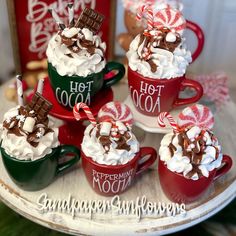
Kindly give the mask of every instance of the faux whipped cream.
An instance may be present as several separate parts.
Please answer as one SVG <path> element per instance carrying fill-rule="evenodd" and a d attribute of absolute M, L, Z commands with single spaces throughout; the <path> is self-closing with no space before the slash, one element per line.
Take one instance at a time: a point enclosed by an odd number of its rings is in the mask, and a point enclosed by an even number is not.
<path fill-rule="evenodd" d="M 82 150 L 86 156 L 92 158 L 96 162 L 100 164 L 111 165 L 119 165 L 128 163 L 139 151 L 139 143 L 133 133 L 129 130 L 121 132 L 122 134 L 118 139 L 114 138 L 110 135 L 103 135 L 105 136 L 100 135 L 101 128 L 99 124 L 95 127 L 91 124 L 86 128 L 82 144 Z"/>
<path fill-rule="evenodd" d="M 161 145 L 159 151 L 160 158 L 166 165 L 169 170 L 182 174 L 187 178 L 194 180 L 198 180 L 202 176 L 208 177 L 210 172 L 216 168 L 220 167 L 222 160 L 223 155 L 219 144 L 217 139 L 210 130 L 203 130 L 196 126 L 194 126 L 188 130 L 180 133 L 175 134 L 171 133 L 165 135 L 161 142 Z"/>
<path fill-rule="evenodd" d="M 106 44 L 101 40 L 100 36 L 92 34 L 94 33 L 86 28 L 81 29 L 73 27 L 71 28 L 66 28 L 62 31 L 53 36 L 49 42 L 48 47 L 46 53 L 48 60 L 56 69 L 58 73 L 62 76 L 68 75 L 71 76 L 76 75 L 85 77 L 93 73 L 97 73 L 101 71 L 105 66 L 106 62 L 104 58 L 104 54 L 106 49 Z"/>
<path fill-rule="evenodd" d="M 51 153 L 53 148 L 57 147 L 59 145 L 58 136 L 58 128 L 51 128 L 52 124 L 47 120 L 41 123 L 37 122 L 37 118 L 33 112 L 29 112 L 23 107 L 18 106 L 8 111 L 4 116 L 4 121 L 2 126 L 1 141 L 2 141 L 1 146 L 8 155 L 14 158 L 21 160 L 29 160 L 33 161 L 42 158 L 46 155 Z M 30 123 L 31 122 L 35 123 L 32 128 L 32 125 L 27 125 L 26 122 Z M 31 128 L 33 130 L 28 130 Z"/>
<path fill-rule="evenodd" d="M 187 50 L 183 42 L 185 39 L 181 39 L 180 35 L 175 35 L 171 32 L 161 32 L 159 37 L 153 36 L 144 36 L 145 32 L 144 33 L 137 35 L 130 45 L 130 49 L 127 53 L 127 57 L 129 62 L 129 65 L 132 70 L 137 72 L 145 77 L 156 79 L 169 79 L 183 76 L 185 74 L 187 66 L 192 62 L 191 52 Z M 149 32 L 152 34 L 157 32 Z"/>

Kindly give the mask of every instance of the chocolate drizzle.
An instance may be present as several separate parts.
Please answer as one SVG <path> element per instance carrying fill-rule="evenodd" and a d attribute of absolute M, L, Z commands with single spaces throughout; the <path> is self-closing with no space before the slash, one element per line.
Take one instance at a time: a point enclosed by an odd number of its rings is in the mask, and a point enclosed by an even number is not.
<path fill-rule="evenodd" d="M 105 153 L 108 153 L 112 144 L 115 144 L 115 149 L 119 150 L 123 150 L 130 151 L 130 146 L 128 143 L 132 136 L 130 130 L 125 131 L 124 133 L 119 133 L 121 132 L 117 131 L 117 135 L 113 136 L 111 134 L 108 136 L 104 136 L 100 134 L 101 126 L 101 124 L 98 124 L 96 127 L 97 128 L 96 133 L 96 137 L 103 147 L 105 151 Z M 90 136 L 90 138 L 95 127 L 93 129 L 91 129 L 89 134 Z"/>
<path fill-rule="evenodd" d="M 169 51 L 169 52 L 173 53 L 177 47 L 181 44 L 182 40 L 180 34 L 176 33 L 171 33 L 174 34 L 176 38 L 174 42 L 168 42 L 167 39 L 167 34 L 171 32 L 170 30 L 166 28 L 162 28 L 157 30 L 157 29 L 150 31 L 145 30 L 140 36 L 140 39 L 138 44 L 138 48 L 142 47 L 141 50 L 139 49 L 141 53 L 140 58 L 148 62 L 151 68 L 151 70 L 154 74 L 158 69 L 158 67 L 156 64 L 153 60 L 151 48 L 157 48 Z"/>
<path fill-rule="evenodd" d="M 88 28 L 86 29 L 90 30 L 93 35 L 97 33 L 99 30 L 101 26 L 104 19 L 104 16 L 93 10 L 88 8 L 85 8 L 81 14 L 78 20 L 75 24 L 69 24 L 66 29 L 61 29 L 58 33 L 61 39 L 61 43 L 67 46 L 67 48 L 72 52 L 67 54 L 65 54 L 69 57 L 73 57 L 72 53 L 79 53 L 84 50 L 85 50 L 91 55 L 95 54 L 95 49 L 100 49 L 104 55 L 104 49 L 102 48 L 94 42 L 90 40 L 86 39 L 86 38 L 82 30 L 84 28 Z M 68 33 L 66 35 L 65 31 L 70 31 L 70 33 Z M 104 58 L 101 59 L 104 60 Z"/>
<path fill-rule="evenodd" d="M 200 178 L 202 176 L 202 172 L 199 168 L 201 162 L 204 154 L 206 154 L 205 150 L 206 150 L 207 146 L 208 146 L 204 140 L 204 133 L 207 132 L 209 133 L 211 140 L 214 140 L 214 135 L 210 131 L 202 130 L 198 137 L 193 140 L 190 140 L 187 135 L 187 131 L 183 131 L 177 134 L 173 135 L 171 142 L 168 147 L 170 151 L 172 157 L 174 156 L 175 152 L 178 149 L 174 146 L 173 141 L 173 140 L 176 136 L 178 139 L 178 145 L 181 146 L 183 154 L 182 155 L 189 158 L 193 168 L 192 169 L 191 171 L 187 173 L 186 178 L 190 178 L 195 174 L 197 173 Z M 216 154 L 215 159 L 217 159 L 218 158 L 220 153 L 216 146 L 210 145 L 216 149 Z M 192 144 L 192 149 L 191 147 Z"/>
<path fill-rule="evenodd" d="M 62 31 L 61 31 L 58 33 L 61 38 L 61 43 L 66 45 L 71 52 L 66 56 L 73 57 L 72 54 L 71 53 L 80 53 L 81 51 L 85 50 L 91 55 L 95 54 L 96 49 L 100 49 L 104 55 L 104 52 L 105 54 L 103 47 L 102 49 L 99 45 L 97 46 L 96 47 L 95 42 L 88 40 L 84 36 L 82 31 L 79 32 L 79 34 L 77 34 L 70 38 L 67 38 L 64 34 L 63 36 Z"/>

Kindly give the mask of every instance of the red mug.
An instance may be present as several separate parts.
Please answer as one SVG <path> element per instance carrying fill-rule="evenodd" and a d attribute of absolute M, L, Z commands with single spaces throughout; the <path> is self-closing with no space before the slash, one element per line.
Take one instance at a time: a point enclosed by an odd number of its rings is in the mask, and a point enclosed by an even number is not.
<path fill-rule="evenodd" d="M 127 163 L 123 165 L 108 165 L 100 164 L 92 160 L 92 158 L 87 156 L 81 150 L 82 167 L 87 179 L 93 190 L 97 193 L 101 195 L 108 196 L 113 196 L 121 193 L 125 191 L 131 184 L 136 177 L 154 163 L 157 157 L 157 154 L 154 148 L 148 147 L 142 147 L 132 160 Z M 144 157 L 149 156 L 147 159 Z M 141 162 L 142 158 L 144 161 Z"/>
<path fill-rule="evenodd" d="M 132 99 L 134 104 L 139 112 L 145 115 L 152 116 L 157 116 L 161 112 L 169 111 L 179 106 L 187 105 L 199 101 L 203 94 L 203 89 L 201 85 L 197 82 L 185 78 L 185 76 L 168 80 L 166 79 L 154 79 L 145 77 L 133 71 L 129 67 L 128 72 L 128 79 L 129 87 Z M 187 25 L 187 29 L 191 30 L 196 36 L 197 40 L 197 46 L 195 50 L 192 54 L 192 63 L 198 58 L 202 51 L 204 46 L 204 34 L 200 26 L 193 22 L 186 19 Z M 179 92 L 188 87 L 193 88 L 196 92 L 195 96 L 191 98 L 183 99 L 178 98 Z"/>
<path fill-rule="evenodd" d="M 178 203 L 190 203 L 201 197 L 212 183 L 220 177 L 225 174 L 229 171 L 232 165 L 232 160 L 228 155 L 223 155 L 222 166 L 219 168 L 209 172 L 209 177 L 202 176 L 197 180 L 187 179 L 181 174 L 174 172 L 170 171 L 164 163 L 164 162 L 159 159 L 158 167 L 159 177 L 160 183 L 163 191 L 168 198 L 172 201 Z"/>
<path fill-rule="evenodd" d="M 128 81 L 130 93 L 133 103 L 138 111 L 144 115 L 153 116 L 158 116 L 159 113 L 163 112 L 167 112 L 177 107 L 193 103 L 198 101 L 202 97 L 203 93 L 203 89 L 200 83 L 196 81 L 184 78 L 185 76 L 169 79 L 154 79 L 145 77 L 138 73 L 134 71 L 129 67 L 128 70 Z M 188 87 L 193 89 L 197 92 L 193 97 L 189 98 L 179 98 L 179 92 Z"/>
<path fill-rule="evenodd" d="M 202 51 L 204 46 L 205 39 L 203 31 L 200 26 L 199 26 L 195 23 L 191 21 L 187 20 L 186 19 L 187 25 L 187 29 L 191 30 L 196 36 L 197 40 L 197 44 L 198 42 L 196 49 L 192 54 L 192 63 L 198 58 Z"/>

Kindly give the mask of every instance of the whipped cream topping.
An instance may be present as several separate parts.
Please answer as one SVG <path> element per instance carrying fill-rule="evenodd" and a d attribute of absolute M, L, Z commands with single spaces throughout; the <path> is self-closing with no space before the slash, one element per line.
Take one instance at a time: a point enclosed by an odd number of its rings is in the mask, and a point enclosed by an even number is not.
<path fill-rule="evenodd" d="M 71 76 L 76 75 L 85 77 L 93 73 L 97 73 L 104 69 L 106 62 L 104 58 L 104 54 L 106 49 L 106 44 L 101 40 L 100 36 L 92 34 L 94 33 L 86 28 L 81 29 L 73 27 L 71 28 L 66 28 L 62 31 L 53 36 L 49 42 L 48 47 L 46 53 L 48 60 L 56 69 L 58 73 L 62 76 L 66 75 Z"/>
<path fill-rule="evenodd" d="M 187 66 L 192 62 L 191 52 L 187 50 L 183 42 L 185 40 L 180 39 L 180 35 L 176 37 L 170 31 L 169 33 L 165 32 L 164 39 L 159 40 L 156 36 L 151 37 L 147 37 L 142 34 L 137 35 L 130 45 L 130 49 L 127 53 L 127 57 L 129 62 L 129 65 L 132 70 L 137 72 L 143 76 L 155 79 L 169 79 L 183 76 L 185 74 Z M 148 51 L 149 55 L 145 56 L 145 50 Z"/>
<path fill-rule="evenodd" d="M 16 106 L 18 107 L 13 108 L 7 112 L 4 116 L 4 120 L 1 135 L 1 139 L 2 143 L 1 146 L 8 155 L 19 160 L 29 160 L 33 161 L 42 158 L 46 155 L 51 153 L 53 148 L 59 146 L 58 135 L 58 128 L 52 128 L 52 123 L 47 121 L 45 122 L 49 124 L 42 124 L 38 126 L 37 124 L 32 132 L 25 131 L 26 126 L 23 125 L 28 117 L 19 112 L 23 111 L 23 107 Z M 33 113 L 30 114 L 34 117 Z"/>
<path fill-rule="evenodd" d="M 119 165 L 128 163 L 139 151 L 139 143 L 134 135 L 131 131 L 127 131 L 123 132 L 122 138 L 126 137 L 128 138 L 122 139 L 126 142 L 119 143 L 120 141 L 107 136 L 104 136 L 109 143 L 108 147 L 105 143 L 105 140 L 103 141 L 101 136 L 98 135 L 99 130 L 101 131 L 98 125 L 95 128 L 91 123 L 86 129 L 84 135 L 83 141 L 81 147 L 86 156 L 92 158 L 96 162 L 100 164 L 111 165 Z"/>
<path fill-rule="evenodd" d="M 210 130 L 203 130 L 196 126 L 194 126 L 186 131 L 176 134 L 171 133 L 167 134 L 163 137 L 159 151 L 160 158 L 166 165 L 169 170 L 182 174 L 187 178 L 194 180 L 198 180 L 202 176 L 208 177 L 210 172 L 215 169 L 220 167 L 222 161 L 223 155 L 219 144 L 217 139 Z"/>

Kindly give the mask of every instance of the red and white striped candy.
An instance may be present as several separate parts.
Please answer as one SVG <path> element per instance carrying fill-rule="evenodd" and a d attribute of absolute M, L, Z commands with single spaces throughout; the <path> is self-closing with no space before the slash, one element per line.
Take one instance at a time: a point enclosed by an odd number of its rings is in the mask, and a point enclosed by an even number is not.
<path fill-rule="evenodd" d="M 148 28 L 149 30 L 153 29 L 154 25 L 153 11 L 150 7 L 149 5 L 145 5 L 141 6 L 137 13 L 136 18 L 138 21 L 142 21 L 141 20 L 144 16 L 146 13 Z"/>
<path fill-rule="evenodd" d="M 81 103 L 77 103 L 74 107 L 73 110 L 73 112 L 75 119 L 79 121 L 81 118 L 81 116 L 79 112 L 82 109 L 84 111 L 88 118 L 88 119 L 92 125 L 93 123 L 94 127 L 97 123 L 96 120 L 91 111 L 89 107 L 84 103 L 80 102 Z"/>
<path fill-rule="evenodd" d="M 181 34 L 186 27 L 186 22 L 183 16 L 180 11 L 172 9 L 173 8 L 168 7 L 164 9 L 157 12 L 154 17 L 154 27 L 160 29 L 164 27 L 177 32 Z"/>
<path fill-rule="evenodd" d="M 112 102 L 110 102 L 106 104 L 99 110 L 98 115 L 98 120 L 99 122 L 115 120 L 113 121 L 120 121 L 126 124 L 131 125 L 132 125 L 134 121 L 133 119 L 133 115 L 129 107 L 126 105 L 120 102 L 116 101 Z"/>
<path fill-rule="evenodd" d="M 182 128 L 187 128 L 193 126 L 198 126 L 202 128 L 211 129 L 213 128 L 214 124 L 214 118 L 212 113 L 208 107 L 198 104 L 185 108 L 179 115 L 178 120 L 178 125 Z"/>
<path fill-rule="evenodd" d="M 179 128 L 178 125 L 172 116 L 169 112 L 161 112 L 158 117 L 157 119 L 158 123 L 159 126 L 163 128 L 167 126 L 166 125 L 164 122 L 164 119 L 167 119 L 172 128 L 173 128 L 174 132 L 178 132 Z"/>

